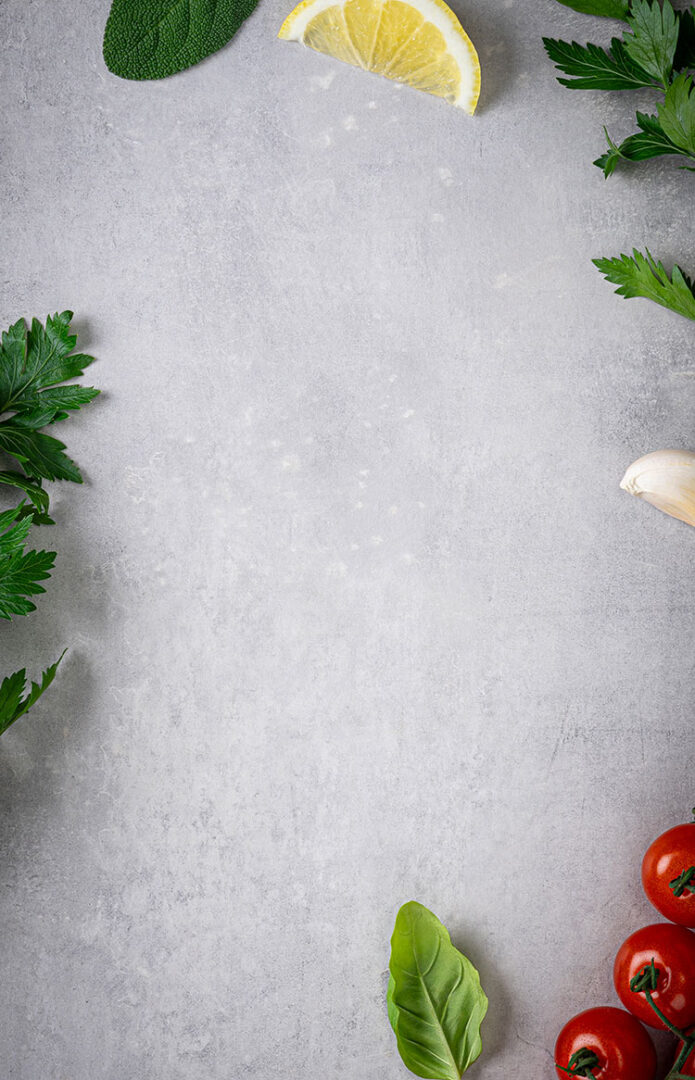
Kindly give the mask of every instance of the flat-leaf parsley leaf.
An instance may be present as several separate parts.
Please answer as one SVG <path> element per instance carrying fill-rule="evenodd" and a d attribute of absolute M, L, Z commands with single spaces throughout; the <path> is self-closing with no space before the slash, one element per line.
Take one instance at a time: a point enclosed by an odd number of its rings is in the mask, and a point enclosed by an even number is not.
<path fill-rule="evenodd" d="M 0 514 L 0 618 L 9 620 L 13 615 L 26 615 L 35 609 L 35 605 L 28 597 L 45 592 L 40 583 L 48 578 L 56 557 L 56 552 L 24 550 L 27 534 L 33 523 L 31 516 L 21 516 L 22 504 L 18 506 Z"/>
<path fill-rule="evenodd" d="M 567 87 L 574 89 L 619 90 L 631 90 L 659 85 L 657 79 L 638 65 L 629 55 L 623 42 L 618 38 L 612 39 L 610 51 L 590 43 L 583 46 L 579 43 L 543 38 L 543 43 L 550 58 L 558 69 L 571 78 L 558 78 L 558 82 Z"/>
<path fill-rule="evenodd" d="M 679 25 L 678 20 L 669 0 L 664 0 L 662 8 L 657 0 L 632 0 L 628 21 L 632 33 L 627 34 L 624 40 L 625 47 L 632 60 L 651 75 L 660 81 L 663 86 L 667 86 L 670 78 L 679 37 Z"/>
<path fill-rule="evenodd" d="M 640 131 L 628 137 L 617 146 L 605 130 L 609 151 L 593 163 L 602 169 L 606 177 L 610 176 L 616 166 L 621 160 L 637 162 L 664 155 L 675 155 L 688 156 L 688 154 L 673 142 L 666 134 L 657 117 L 637 112 L 637 121 Z"/>
<path fill-rule="evenodd" d="M 98 389 L 76 385 L 62 386 L 58 384 L 80 375 L 93 361 L 93 357 L 74 352 L 76 336 L 70 333 L 71 312 L 67 311 L 47 317 L 45 327 L 35 318 L 28 327 L 22 318 L 2 334 L 0 345 L 0 418 L 0 451 L 16 459 L 23 469 L 24 483 L 21 473 L 0 473 L 0 482 L 22 487 L 34 504 L 45 513 L 47 506 L 35 492 L 42 479 L 83 482 L 78 466 L 64 453 L 65 445 L 57 439 L 38 430 L 65 419 L 70 411 L 78 410 L 99 394 Z"/>
<path fill-rule="evenodd" d="M 615 258 L 605 258 L 592 260 L 608 281 L 618 286 L 615 292 L 627 298 L 643 297 L 651 300 L 687 318 L 695 320 L 695 289 L 692 282 L 678 266 L 674 266 L 670 279 L 662 263 L 656 261 L 648 250 L 643 254 L 634 249 L 631 257 L 625 254 Z"/>
<path fill-rule="evenodd" d="M 0 736 L 4 733 L 10 726 L 30 709 L 53 681 L 59 664 L 63 657 L 64 652 L 57 661 L 43 672 L 40 683 L 32 682 L 30 690 L 25 697 L 26 685 L 26 669 L 21 670 L 5 678 L 0 685 Z"/>
<path fill-rule="evenodd" d="M 695 98 L 691 76 L 681 72 L 675 79 L 666 92 L 664 102 L 658 106 L 658 118 L 663 130 L 676 146 L 681 148 L 688 156 L 695 157 Z"/>

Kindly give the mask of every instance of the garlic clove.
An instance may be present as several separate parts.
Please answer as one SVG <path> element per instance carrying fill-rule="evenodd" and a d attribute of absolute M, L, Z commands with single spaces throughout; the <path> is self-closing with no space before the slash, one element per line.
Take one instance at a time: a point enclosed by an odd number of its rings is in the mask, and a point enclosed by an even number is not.
<path fill-rule="evenodd" d="M 641 498 L 662 511 L 690 525 L 695 525 L 695 453 L 683 450 L 666 449 L 650 453 L 636 460 L 627 470 L 620 485 L 622 489 Z"/>

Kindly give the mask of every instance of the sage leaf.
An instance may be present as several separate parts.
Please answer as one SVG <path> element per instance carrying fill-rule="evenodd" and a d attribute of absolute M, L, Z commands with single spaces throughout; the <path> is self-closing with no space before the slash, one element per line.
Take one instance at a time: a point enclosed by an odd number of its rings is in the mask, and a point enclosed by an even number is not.
<path fill-rule="evenodd" d="M 258 0 L 113 0 L 105 31 L 103 50 L 106 65 L 113 74 L 129 80 L 146 80 L 161 79 L 190 67 L 226 45 L 256 6 Z"/>
<path fill-rule="evenodd" d="M 458 1080 L 481 1053 L 480 1027 L 488 1008 L 488 1000 L 481 987 L 478 973 L 469 960 L 452 945 L 448 931 L 434 914 L 421 904 L 411 901 L 401 907 L 397 915 L 391 943 L 390 978 L 387 994 L 388 1016 L 395 1034 L 400 1055 L 407 1068 L 416 1075 L 431 1080 Z"/>
<path fill-rule="evenodd" d="M 629 9 L 628 0 L 558 0 L 564 5 L 582 13 L 624 20 L 626 19 Z"/>

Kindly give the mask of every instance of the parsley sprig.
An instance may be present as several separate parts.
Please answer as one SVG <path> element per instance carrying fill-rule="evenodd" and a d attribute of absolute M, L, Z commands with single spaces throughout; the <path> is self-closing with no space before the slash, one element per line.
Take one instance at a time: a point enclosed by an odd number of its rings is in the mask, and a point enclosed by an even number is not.
<path fill-rule="evenodd" d="M 76 336 L 70 333 L 71 312 L 67 311 L 47 317 L 45 327 L 35 318 L 29 327 L 20 319 L 0 337 L 0 455 L 13 460 L 15 467 L 0 471 L 0 485 L 20 491 L 24 497 L 16 506 L 0 513 L 0 619 L 9 620 L 14 616 L 28 614 L 37 608 L 32 598 L 45 592 L 42 582 L 49 578 L 56 558 L 56 552 L 26 548 L 32 525 L 54 524 L 49 512 L 49 496 L 43 486 L 43 481 L 64 480 L 81 483 L 82 477 L 78 467 L 67 455 L 64 443 L 42 430 L 64 420 L 99 394 L 98 389 L 65 382 L 80 375 L 94 361 L 91 356 L 75 352 Z M 54 679 L 61 657 L 26 691 L 26 669 L 7 676 L 0 684 L 0 735 L 32 706 Z"/>
<path fill-rule="evenodd" d="M 676 13 L 669 0 L 634 0 L 624 15 L 628 28 L 622 38 L 614 36 L 608 49 L 589 43 L 585 45 L 548 38 L 543 39 L 548 56 L 565 77 L 557 77 L 560 84 L 573 89 L 616 90 L 620 91 L 651 88 L 665 96 L 657 105 L 657 116 L 636 112 L 637 132 L 618 144 L 606 133 L 608 151 L 594 162 L 609 177 L 621 161 L 642 161 L 661 155 L 673 155 L 695 160 L 695 100 L 692 79 L 686 72 L 695 64 L 695 8 Z M 610 14 L 602 0 L 560 1 L 574 8 L 597 14 Z"/>
<path fill-rule="evenodd" d="M 662 156 L 679 157 L 682 169 L 695 171 L 695 89 L 691 72 L 695 67 L 695 7 L 676 12 L 668 0 L 565 0 L 560 0 L 564 5 L 584 13 L 619 19 L 627 24 L 622 37 L 613 37 L 609 47 L 543 38 L 547 53 L 562 75 L 557 81 L 568 88 L 608 91 L 625 91 L 648 88 L 657 94 L 654 113 L 636 112 L 636 131 L 621 141 L 614 140 L 604 126 L 607 150 L 593 162 L 608 178 L 624 163 L 638 163 Z M 634 249 L 631 255 L 593 260 L 607 279 L 618 286 L 617 292 L 626 297 L 645 297 L 690 319 L 695 319 L 695 287 L 678 265 L 670 273 L 647 250 L 644 254 Z"/>
<path fill-rule="evenodd" d="M 26 615 L 37 607 L 28 597 L 45 592 L 40 582 L 48 579 L 56 558 L 56 552 L 31 550 L 25 551 L 25 543 L 34 518 L 30 515 L 22 518 L 21 513 L 25 504 L 21 503 L 18 507 L 0 513 L 0 618 L 10 620 L 13 615 Z"/>
<path fill-rule="evenodd" d="M 38 510 L 45 512 L 46 506 L 36 491 L 42 480 L 66 480 L 82 483 L 79 467 L 65 454 L 65 445 L 56 438 L 39 430 L 61 421 L 97 396 L 99 391 L 91 387 L 58 385 L 80 375 L 94 361 L 91 356 L 73 352 L 77 339 L 70 331 L 72 312 L 67 311 L 47 317 L 45 328 L 34 318 L 29 329 L 21 319 L 2 334 L 0 349 L 0 416 L 6 416 L 0 422 L 0 449 L 20 463 L 23 473 L 0 474 L 2 481 L 22 488 Z"/>
<path fill-rule="evenodd" d="M 54 680 L 57 669 L 64 653 L 60 658 L 46 669 L 42 674 L 40 682 L 32 682 L 28 693 L 26 693 L 26 669 L 21 670 L 5 678 L 0 685 L 0 736 L 4 733 L 9 727 L 32 707 Z"/>
<path fill-rule="evenodd" d="M 631 255 L 623 254 L 618 257 L 595 259 L 594 263 L 608 281 L 618 286 L 615 292 L 627 298 L 638 297 L 646 298 L 687 318 L 695 320 L 695 287 L 693 283 L 678 266 L 674 266 L 670 278 L 662 263 L 656 261 L 648 250 L 643 254 L 635 249 Z"/>

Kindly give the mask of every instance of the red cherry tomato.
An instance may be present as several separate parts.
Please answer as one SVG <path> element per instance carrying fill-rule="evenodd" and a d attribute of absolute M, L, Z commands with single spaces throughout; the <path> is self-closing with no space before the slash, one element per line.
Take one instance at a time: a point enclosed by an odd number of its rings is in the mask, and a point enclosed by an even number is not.
<path fill-rule="evenodd" d="M 582 1068 L 582 1053 L 590 1071 L 576 1071 L 574 1075 L 578 1077 L 592 1075 L 598 1080 L 654 1080 L 657 1063 L 655 1051 L 647 1032 L 635 1018 L 621 1009 L 613 1007 L 599 1007 L 584 1011 L 568 1022 L 558 1036 L 555 1048 L 556 1070 L 558 1077 L 568 1080 L 574 1067 L 578 1070 Z"/>
<path fill-rule="evenodd" d="M 652 904 L 663 916 L 673 922 L 695 928 L 695 822 L 677 826 L 665 832 L 654 841 L 646 852 L 642 866 L 642 880 L 645 893 Z"/>
<path fill-rule="evenodd" d="M 661 1028 L 667 1027 L 648 1003 L 647 991 L 669 1022 L 683 1031 L 695 1023 L 695 934 L 684 927 L 666 923 L 648 925 L 629 936 L 618 951 L 614 966 L 614 981 L 616 990 L 624 1006 L 642 1021 L 654 1027 Z M 631 983 L 647 968 L 651 968 L 651 987 L 649 971 L 642 981 L 647 984 L 647 990 L 631 990 Z"/>

